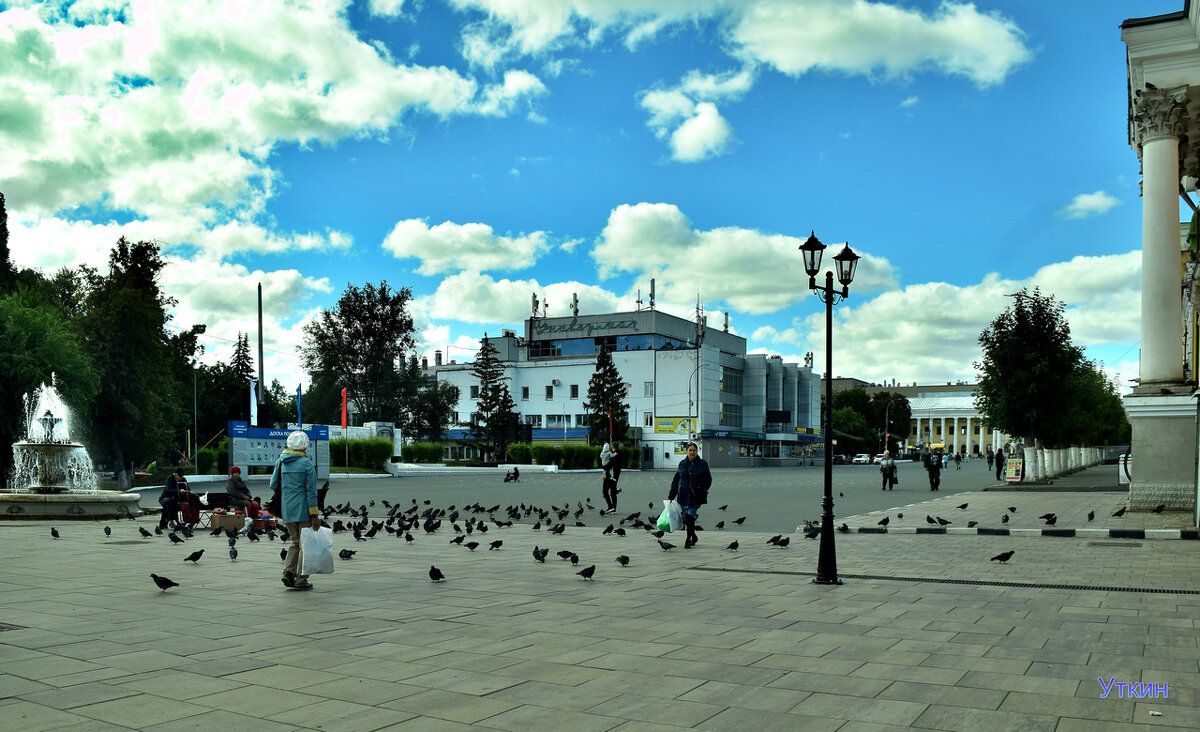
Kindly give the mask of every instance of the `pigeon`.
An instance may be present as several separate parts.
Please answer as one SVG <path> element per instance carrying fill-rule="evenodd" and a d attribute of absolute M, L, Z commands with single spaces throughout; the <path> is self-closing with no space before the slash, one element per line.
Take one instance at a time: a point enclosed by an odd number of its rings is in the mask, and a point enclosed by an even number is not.
<path fill-rule="evenodd" d="M 618 528 L 614 530 L 615 535 L 622 537 L 626 536 L 626 532 L 624 528 Z"/>
<path fill-rule="evenodd" d="M 821 534 L 821 530 L 818 526 L 812 525 L 806 525 L 803 529 L 804 536 L 808 539 L 814 539 Z"/>
<path fill-rule="evenodd" d="M 955 507 L 961 510 L 965 510 L 968 507 L 969 503 L 964 503 L 962 504 Z"/>
<path fill-rule="evenodd" d="M 1040 519 L 1044 520 L 1048 520 L 1055 517 L 1056 514 L 1052 513 L 1047 513 L 1037 517 Z"/>
<path fill-rule="evenodd" d="M 656 538 L 661 539 L 665 534 L 665 532 L 660 530 L 656 530 L 649 533 Z"/>
<path fill-rule="evenodd" d="M 168 588 L 179 586 L 179 584 L 167 578 L 151 573 L 151 577 L 160 590 L 165 592 Z"/>
<path fill-rule="evenodd" d="M 139 532 L 143 538 L 149 538 L 154 535 L 143 527 L 138 527 Z"/>
<path fill-rule="evenodd" d="M 952 522 L 943 518 L 939 516 L 935 518 L 939 525 L 942 526 L 950 525 Z"/>
<path fill-rule="evenodd" d="M 623 567 L 627 566 L 630 560 L 628 556 L 624 555 L 619 555 L 614 559 Z"/>
<path fill-rule="evenodd" d="M 229 537 L 228 540 L 228 546 L 233 547 L 236 545 L 237 541 L 236 537 Z"/>
<path fill-rule="evenodd" d="M 479 542 L 467 542 L 464 546 L 473 552 L 479 545 Z"/>
<path fill-rule="evenodd" d="M 978 525 L 978 521 L 968 521 L 967 527 L 970 528 L 974 528 Z"/>
<path fill-rule="evenodd" d="M 536 545 L 533 551 L 533 555 L 534 559 L 540 563 L 544 563 L 546 557 L 549 551 L 549 548 L 543 549 L 539 549 Z"/>
<path fill-rule="evenodd" d="M 746 519 L 746 518 L 747 517 L 743 516 L 736 519 L 731 522 L 732 523 L 739 525 L 742 525 Z"/>
<path fill-rule="evenodd" d="M 725 521 L 720 521 L 715 525 L 718 530 L 723 530 L 725 525 Z"/>
<path fill-rule="evenodd" d="M 607 535 L 615 531 L 614 525 L 610 523 L 602 532 L 602 535 Z"/>
<path fill-rule="evenodd" d="M 575 554 L 568 550 L 562 550 L 555 553 L 563 560 L 569 560 Z"/>
<path fill-rule="evenodd" d="M 499 550 L 503 544 L 503 540 L 496 540 L 489 543 L 489 551 L 494 550 Z"/>
<path fill-rule="evenodd" d="M 1161 514 L 1165 508 L 1165 504 L 1158 504 L 1155 508 L 1151 509 L 1151 513 L 1157 514 Z"/>
<path fill-rule="evenodd" d="M 1122 507 L 1112 514 L 1112 517 L 1122 517 L 1126 513 L 1127 507 Z"/>
<path fill-rule="evenodd" d="M 877 525 L 885 527 L 890 523 L 890 517 L 885 516 L 884 518 L 877 522 Z"/>
<path fill-rule="evenodd" d="M 771 544 L 776 544 L 779 540 L 783 538 L 781 534 L 779 535 L 775 535 L 769 539 L 768 539 L 766 543 Z"/>
<path fill-rule="evenodd" d="M 429 576 L 432 582 L 438 582 L 445 579 L 445 577 L 441 571 L 435 566 L 431 565 L 429 572 Z"/>
<path fill-rule="evenodd" d="M 231 546 L 229 550 L 229 556 L 232 561 L 236 561 L 238 554 L 237 548 Z"/>
<path fill-rule="evenodd" d="M 450 544 L 462 545 L 465 539 L 465 535 L 457 535 L 454 539 L 450 540 Z"/>
<path fill-rule="evenodd" d="M 990 561 L 998 561 L 1003 564 L 1007 562 L 1014 555 L 1015 551 L 1009 550 L 1011 551 L 1004 552 L 996 556 L 992 557 Z"/>
<path fill-rule="evenodd" d="M 1055 515 L 1051 515 L 1050 517 L 1045 520 L 1045 526 L 1053 526 L 1056 524 L 1057 518 Z"/>
<path fill-rule="evenodd" d="M 353 556 L 358 552 L 354 550 L 345 549 L 339 550 L 339 557 L 344 560 L 348 560 L 353 558 Z"/>
<path fill-rule="evenodd" d="M 898 519 L 903 519 L 904 517 L 903 513 L 898 513 L 897 516 Z"/>
<path fill-rule="evenodd" d="M 52 527 L 51 531 L 51 535 L 53 539 L 59 539 L 60 535 L 56 528 Z"/>
<path fill-rule="evenodd" d="M 848 533 L 849 531 L 848 524 L 844 523 L 837 527 L 837 531 L 844 533 Z"/>
<path fill-rule="evenodd" d="M 1089 511 L 1087 518 L 1088 522 L 1094 521 L 1095 513 L 1094 511 Z"/>
<path fill-rule="evenodd" d="M 280 555 L 281 560 L 287 561 L 286 560 L 287 552 L 287 548 L 281 548 Z"/>
<path fill-rule="evenodd" d="M 1011 513 L 1016 513 L 1017 511 L 1018 510 L 1014 507 L 1008 507 L 1008 511 Z"/>
<path fill-rule="evenodd" d="M 786 548 L 790 543 L 790 537 L 785 537 L 777 541 L 775 545 L 781 548 Z"/>
<path fill-rule="evenodd" d="M 1001 520 L 1002 524 L 1006 524 L 1010 521 L 1010 517 L 1007 513 L 1003 515 Z"/>
<path fill-rule="evenodd" d="M 199 560 L 202 556 L 205 550 L 201 549 L 187 556 L 184 561 L 190 561 L 197 564 Z"/>
<path fill-rule="evenodd" d="M 577 566 L 580 560 L 577 554 L 571 553 L 570 561 L 573 566 Z"/>
<path fill-rule="evenodd" d="M 932 516 L 928 515 L 926 517 L 927 524 L 934 525 L 938 523 Z"/>
<path fill-rule="evenodd" d="M 675 545 L 665 542 L 660 539 L 658 543 L 664 551 L 668 551 L 676 547 Z"/>
<path fill-rule="evenodd" d="M 592 580 L 595 570 L 595 565 L 591 565 L 576 573 L 582 577 L 586 580 Z"/>
<path fill-rule="evenodd" d="M 155 526 L 154 533 L 159 536 L 163 535 L 163 531 L 161 526 Z"/>
<path fill-rule="evenodd" d="M 111 536 L 111 529 L 108 525 L 104 527 L 104 532 L 106 536 Z"/>
<path fill-rule="evenodd" d="M 723 511 L 724 511 L 728 508 L 728 504 L 726 504 L 719 507 L 718 510 Z"/>
<path fill-rule="evenodd" d="M 168 536 L 172 543 L 176 543 L 176 544 L 185 542 L 173 532 L 169 532 Z"/>

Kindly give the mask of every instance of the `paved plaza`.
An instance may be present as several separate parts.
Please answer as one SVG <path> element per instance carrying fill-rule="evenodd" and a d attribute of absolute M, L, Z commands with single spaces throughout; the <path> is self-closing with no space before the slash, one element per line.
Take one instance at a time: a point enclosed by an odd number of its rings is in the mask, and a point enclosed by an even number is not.
<path fill-rule="evenodd" d="M 1200 727 L 1200 637 L 1195 630 L 1200 594 L 1200 542 L 1165 538 L 1189 526 L 1190 515 L 1125 516 L 1119 528 L 1147 530 L 1144 539 L 963 533 L 838 533 L 836 550 L 843 586 L 813 585 L 819 546 L 796 532 L 786 548 L 771 546 L 766 532 L 706 530 L 697 549 L 664 551 L 644 530 L 628 528 L 625 538 L 569 525 L 559 537 L 531 529 L 531 521 L 488 530 L 475 552 L 451 544 L 448 522 L 433 536 L 417 530 L 411 543 L 382 532 L 367 542 L 337 533 L 334 547 L 358 550 L 308 592 L 287 591 L 280 583 L 280 541 L 238 542 L 239 558 L 230 562 L 226 539 L 200 532 L 182 545 L 138 534 L 154 520 L 106 522 L 60 522 L 56 541 L 47 523 L 0 523 L 0 551 L 8 558 L 0 572 L 0 704 L 4 730 L 224 729 L 283 730 L 667 730 L 1101 730 Z M 1096 510 L 1095 529 L 1112 529 L 1120 493 L 989 491 L 943 495 L 907 508 L 901 526 L 938 514 L 964 527 L 968 516 L 994 523 L 1013 504 L 1016 528 L 1041 528 L 1037 515 L 1054 511 L 1058 528 L 1087 529 L 1086 511 Z M 869 527 L 892 511 L 844 518 L 849 528 Z M 180 586 L 159 593 L 149 573 L 168 576 Z M 552 550 L 544 565 L 530 555 L 535 545 Z M 561 549 L 578 554 L 578 567 L 555 556 Z M 445 572 L 445 582 L 429 582 L 430 564 Z M 205 548 L 199 564 L 183 563 L 185 555 Z M 708 506 L 701 523 L 714 524 L 717 508 Z M 576 573 L 595 564 L 594 581 Z M 1013 550 L 1006 565 L 990 558 Z"/>

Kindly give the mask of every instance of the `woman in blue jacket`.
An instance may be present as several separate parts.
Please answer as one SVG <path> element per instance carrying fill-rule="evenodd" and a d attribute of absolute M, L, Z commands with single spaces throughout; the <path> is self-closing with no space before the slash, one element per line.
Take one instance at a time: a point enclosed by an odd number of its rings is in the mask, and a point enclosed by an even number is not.
<path fill-rule="evenodd" d="M 672 482 L 668 500 L 677 500 L 683 512 L 683 520 L 687 533 L 684 548 L 689 549 L 697 544 L 698 538 L 695 529 L 699 506 L 707 503 L 708 491 L 713 481 L 707 462 L 699 458 L 697 445 L 693 442 L 688 442 L 686 458 L 680 462 Z"/>
<path fill-rule="evenodd" d="M 291 540 L 285 559 L 282 583 L 287 587 L 298 590 L 308 590 L 314 586 L 308 581 L 308 575 L 299 574 L 302 558 L 300 544 L 301 529 L 309 526 L 314 532 L 321 528 L 315 469 L 306 452 L 309 442 L 307 435 L 301 431 L 294 431 L 288 436 L 287 445 L 276 464 L 271 478 L 270 487 L 272 491 L 279 487 L 281 515 Z"/>

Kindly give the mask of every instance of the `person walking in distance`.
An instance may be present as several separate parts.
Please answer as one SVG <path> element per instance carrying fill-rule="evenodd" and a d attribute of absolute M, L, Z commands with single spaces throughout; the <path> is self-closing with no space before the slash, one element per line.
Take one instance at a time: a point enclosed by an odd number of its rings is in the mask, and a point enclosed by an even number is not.
<path fill-rule="evenodd" d="M 688 442 L 686 448 L 686 457 L 679 464 L 672 480 L 668 500 L 676 500 L 682 509 L 683 519 L 687 534 L 684 548 L 689 549 L 699 543 L 695 528 L 699 507 L 708 502 L 708 492 L 712 482 L 712 477 L 707 462 L 698 456 L 698 446 L 693 442 Z"/>
<path fill-rule="evenodd" d="M 281 515 L 290 537 L 290 543 L 285 556 L 282 582 L 286 587 L 298 590 L 308 590 L 314 586 L 308 581 L 308 575 L 300 574 L 302 559 L 300 540 L 301 530 L 307 527 L 314 531 L 321 529 L 321 523 L 315 469 L 306 452 L 309 442 L 307 435 L 298 429 L 287 437 L 287 449 L 283 450 L 275 466 L 270 483 L 270 490 L 280 489 Z"/>
<path fill-rule="evenodd" d="M 885 450 L 880 465 L 880 470 L 882 477 L 882 490 L 893 490 L 894 486 L 897 481 L 897 475 L 896 474 L 897 468 L 895 460 L 890 455 L 890 451 Z"/>
<path fill-rule="evenodd" d="M 614 441 L 611 447 L 611 456 L 605 469 L 605 475 L 602 489 L 602 493 L 608 509 L 600 513 L 604 514 L 615 514 L 617 509 L 617 495 L 619 491 L 618 484 L 623 464 L 623 456 L 621 452 L 619 443 Z"/>
<path fill-rule="evenodd" d="M 996 452 L 995 463 L 995 476 L 997 481 L 1003 481 L 1006 459 L 1006 454 L 1003 448 Z"/>
<path fill-rule="evenodd" d="M 943 464 L 943 456 L 941 448 L 937 448 L 929 456 L 927 466 L 926 464 L 931 491 L 938 491 L 940 487 L 940 475 Z"/>

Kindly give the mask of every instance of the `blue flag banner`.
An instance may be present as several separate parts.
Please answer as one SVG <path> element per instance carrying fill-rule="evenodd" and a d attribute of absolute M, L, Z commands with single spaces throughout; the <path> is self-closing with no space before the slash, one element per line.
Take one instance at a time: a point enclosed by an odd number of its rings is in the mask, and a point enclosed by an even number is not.
<path fill-rule="evenodd" d="M 302 385 L 298 385 L 296 392 L 297 420 L 297 424 L 302 427 L 303 423 L 302 414 L 302 393 L 301 389 Z"/>

